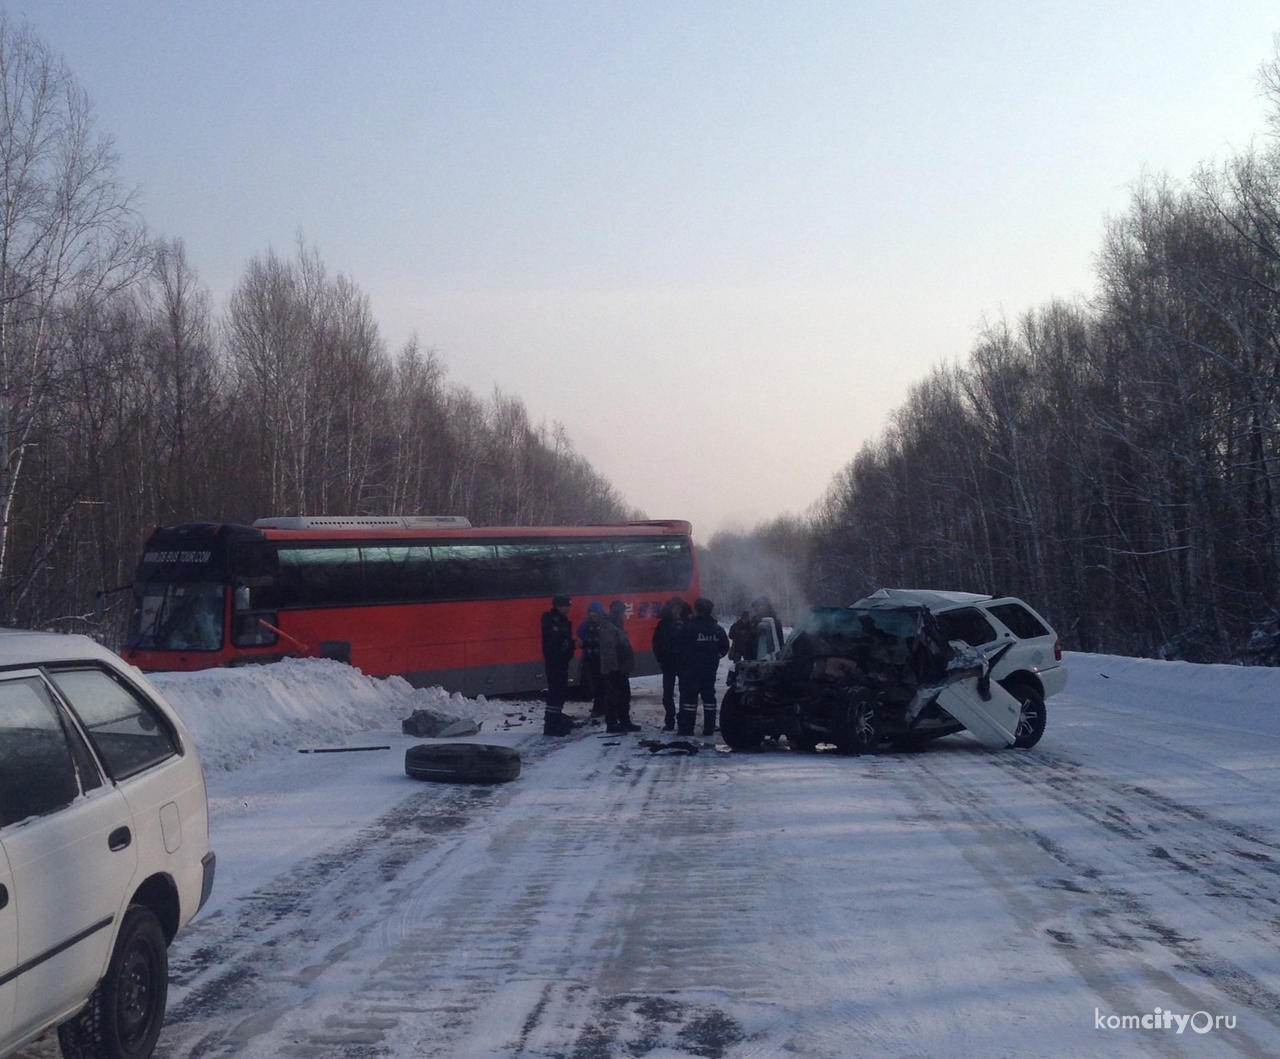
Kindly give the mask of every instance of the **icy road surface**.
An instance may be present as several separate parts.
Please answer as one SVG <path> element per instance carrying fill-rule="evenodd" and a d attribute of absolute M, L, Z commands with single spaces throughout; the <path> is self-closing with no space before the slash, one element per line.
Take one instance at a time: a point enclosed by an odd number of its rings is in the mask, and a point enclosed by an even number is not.
<path fill-rule="evenodd" d="M 656 736 L 660 710 L 652 680 L 636 681 L 640 736 L 608 737 L 590 727 L 561 742 L 542 738 L 530 722 L 481 738 L 521 748 L 525 772 L 510 785 L 474 789 L 415 783 L 400 773 L 406 737 L 360 734 L 350 744 L 392 743 L 392 751 L 310 757 L 276 750 L 241 770 L 210 774 L 220 878 L 211 905 L 171 949 L 173 982 L 160 1056 L 410 1057 L 891 1057 L 1278 1056 L 1280 1044 L 1280 673 L 1073 655 L 1069 693 L 1050 701 L 1048 733 L 1036 750 L 992 752 L 956 736 L 916 753 L 849 758 L 778 751 L 651 756 L 637 741 Z M 48 1040 L 26 1054 L 50 1054 Z"/>

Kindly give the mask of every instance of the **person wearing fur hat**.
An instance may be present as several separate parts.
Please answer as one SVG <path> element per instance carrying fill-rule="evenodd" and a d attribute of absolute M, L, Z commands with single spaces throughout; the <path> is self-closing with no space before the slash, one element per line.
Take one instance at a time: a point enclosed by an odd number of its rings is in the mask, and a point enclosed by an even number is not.
<path fill-rule="evenodd" d="M 710 599 L 700 598 L 694 602 L 694 616 L 686 622 L 682 631 L 682 670 L 680 676 L 680 703 L 677 732 L 681 736 L 693 736 L 696 723 L 698 699 L 702 698 L 704 723 L 703 735 L 712 735 L 716 729 L 717 707 L 715 684 L 719 662 L 729 651 L 728 637 L 713 615 L 713 603 Z"/>
<path fill-rule="evenodd" d="M 571 601 L 570 597 L 563 595 L 553 596 L 551 608 L 541 616 L 542 649 L 547 683 L 547 694 L 544 718 L 544 735 L 561 736 L 569 734 L 573 726 L 572 720 L 564 714 L 563 709 L 568 693 L 568 668 L 576 647 L 572 626 L 568 617 Z"/>

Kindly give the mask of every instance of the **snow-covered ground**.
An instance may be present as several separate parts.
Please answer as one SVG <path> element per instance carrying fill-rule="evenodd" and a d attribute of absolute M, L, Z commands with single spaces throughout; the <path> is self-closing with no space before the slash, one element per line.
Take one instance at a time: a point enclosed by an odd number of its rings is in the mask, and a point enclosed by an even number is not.
<path fill-rule="evenodd" d="M 171 949 L 173 984 L 160 1054 L 167 1056 L 727 1056 L 1280 1056 L 1280 672 L 1071 654 L 1068 692 L 1050 701 L 1047 736 L 1032 752 L 984 750 L 962 734 L 915 753 L 850 758 L 779 750 L 733 755 L 708 744 L 696 757 L 649 754 L 638 739 L 660 735 L 657 682 L 635 681 L 640 736 L 608 737 L 588 726 L 563 741 L 541 737 L 539 706 L 451 699 L 321 662 L 157 679 L 197 737 L 207 767 L 219 872 L 212 902 Z M 519 747 L 525 763 L 521 779 L 496 788 L 419 784 L 403 776 L 399 720 L 420 705 L 484 721 L 479 740 Z M 391 750 L 299 755 L 296 750 L 339 745 L 390 745 Z"/>

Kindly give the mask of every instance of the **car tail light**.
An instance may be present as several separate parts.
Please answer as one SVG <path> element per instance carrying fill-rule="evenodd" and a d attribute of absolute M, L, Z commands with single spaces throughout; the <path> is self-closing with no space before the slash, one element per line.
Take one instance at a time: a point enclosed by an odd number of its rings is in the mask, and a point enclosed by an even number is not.
<path fill-rule="evenodd" d="M 1054 652 L 1055 661 L 1061 662 L 1062 658 L 1062 648 L 1060 639 L 1055 639 Z"/>

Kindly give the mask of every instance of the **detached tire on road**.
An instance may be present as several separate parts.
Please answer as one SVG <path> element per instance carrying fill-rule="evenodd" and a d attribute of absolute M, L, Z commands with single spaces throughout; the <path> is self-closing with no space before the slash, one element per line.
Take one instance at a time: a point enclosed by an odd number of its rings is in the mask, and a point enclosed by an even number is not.
<path fill-rule="evenodd" d="M 405 773 L 412 778 L 425 781 L 455 783 L 500 783 L 514 780 L 520 775 L 521 763 L 519 753 L 509 747 L 470 743 L 444 743 L 440 744 L 423 744 L 411 747 L 405 752 Z"/>

